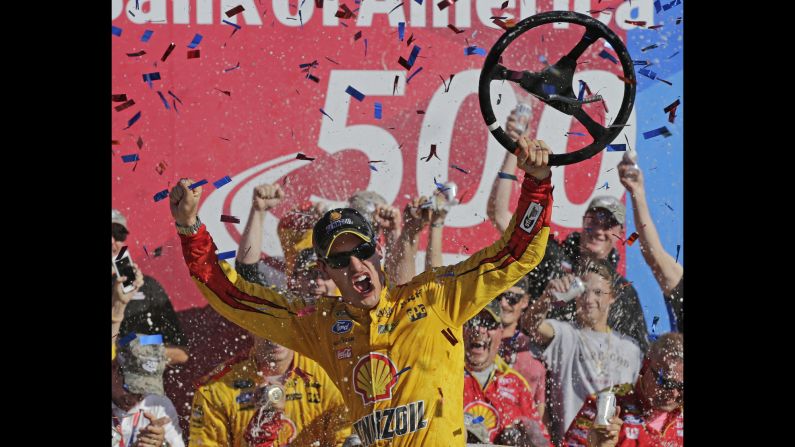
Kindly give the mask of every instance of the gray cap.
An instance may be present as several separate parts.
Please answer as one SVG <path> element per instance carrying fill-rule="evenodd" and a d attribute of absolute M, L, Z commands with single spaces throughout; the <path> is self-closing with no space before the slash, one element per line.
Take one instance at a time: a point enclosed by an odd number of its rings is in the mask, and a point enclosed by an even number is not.
<path fill-rule="evenodd" d="M 365 190 L 363 191 L 359 191 L 349 198 L 349 206 L 357 211 L 368 220 L 368 221 L 372 226 L 374 223 L 373 216 L 377 205 L 386 205 L 387 203 L 385 199 L 379 194 L 372 191 Z"/>
<path fill-rule="evenodd" d="M 625 222 L 625 206 L 616 198 L 612 196 L 600 196 L 593 199 L 588 206 L 588 210 L 599 209 L 604 209 L 611 213 L 614 218 L 623 226 Z"/>
<path fill-rule="evenodd" d="M 117 223 L 121 225 L 127 229 L 127 222 L 126 218 L 120 211 L 116 209 L 112 209 L 112 223 Z"/>
<path fill-rule="evenodd" d="M 118 357 L 127 390 L 132 393 L 165 395 L 163 384 L 163 376 L 166 365 L 165 347 L 161 335 L 153 335 L 135 334 L 135 338 L 130 341 L 132 333 L 119 341 L 119 348 Z"/>

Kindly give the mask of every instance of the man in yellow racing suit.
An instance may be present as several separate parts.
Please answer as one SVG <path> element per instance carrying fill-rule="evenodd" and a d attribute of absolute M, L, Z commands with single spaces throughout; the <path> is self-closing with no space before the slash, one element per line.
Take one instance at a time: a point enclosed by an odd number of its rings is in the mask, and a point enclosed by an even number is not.
<path fill-rule="evenodd" d="M 254 345 L 249 352 L 243 352 L 221 364 L 200 380 L 194 396 L 190 424 L 189 446 L 229 447 L 288 446 L 286 445 L 328 447 L 341 445 L 350 432 L 350 422 L 341 395 L 327 374 L 311 359 L 270 341 L 254 336 Z M 280 384 L 284 390 L 284 410 L 273 412 L 271 407 L 263 404 L 263 388 L 269 384 Z"/>
<path fill-rule="evenodd" d="M 197 216 L 201 188 L 189 189 L 191 179 L 184 179 L 170 191 L 170 207 L 181 238 L 185 260 L 194 281 L 216 311 L 239 326 L 288 347 L 317 361 L 340 389 L 356 432 L 366 446 L 464 446 L 466 437 L 463 416 L 463 356 L 462 326 L 488 303 L 535 267 L 543 257 L 548 237 L 552 200 L 551 172 L 547 165 L 549 150 L 545 143 L 520 138 L 517 150 L 518 166 L 526 171 L 516 212 L 501 239 L 456 265 L 426 271 L 405 284 L 389 288 L 381 265 L 382 249 L 375 241 L 371 226 L 353 209 L 337 209 L 327 212 L 313 229 L 313 246 L 320 259 L 320 268 L 335 281 L 342 295 L 339 299 L 322 299 L 310 308 L 299 298 L 285 296 L 269 288 L 247 282 L 226 262 L 219 261 L 210 235 Z M 283 194 L 275 184 L 273 199 Z"/>

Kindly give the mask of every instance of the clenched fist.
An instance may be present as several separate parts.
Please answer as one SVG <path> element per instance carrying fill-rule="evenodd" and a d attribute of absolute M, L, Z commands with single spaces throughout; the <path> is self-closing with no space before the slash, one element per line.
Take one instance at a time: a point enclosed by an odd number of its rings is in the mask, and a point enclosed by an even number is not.
<path fill-rule="evenodd" d="M 282 202 L 285 196 L 284 192 L 279 184 L 262 184 L 254 188 L 252 202 L 252 208 L 257 211 L 266 211 L 272 209 Z"/>
<path fill-rule="evenodd" d="M 180 180 L 178 184 L 173 187 L 169 195 L 170 208 L 172 216 L 178 225 L 185 226 L 190 226 L 195 224 L 198 211 L 198 206 L 203 188 L 199 187 L 192 190 L 188 189 L 191 184 L 195 183 L 192 179 L 186 178 Z"/>

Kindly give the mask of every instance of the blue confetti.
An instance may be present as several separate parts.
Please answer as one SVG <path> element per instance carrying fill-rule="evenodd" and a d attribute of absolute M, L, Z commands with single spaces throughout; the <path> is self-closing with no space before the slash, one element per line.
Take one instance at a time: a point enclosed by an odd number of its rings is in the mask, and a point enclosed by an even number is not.
<path fill-rule="evenodd" d="M 118 27 L 114 26 L 112 26 L 112 34 L 118 37 L 120 37 L 122 33 L 122 29 Z"/>
<path fill-rule="evenodd" d="M 167 110 L 170 110 L 170 107 L 165 97 L 162 93 L 161 91 L 157 91 L 158 94 L 164 105 Z"/>
<path fill-rule="evenodd" d="M 128 129 L 139 120 L 141 116 L 141 112 L 139 111 L 128 121 L 128 125 L 127 127 L 122 130 L 124 130 Z"/>
<path fill-rule="evenodd" d="M 626 144 L 608 144 L 607 147 L 607 151 L 626 151 Z"/>
<path fill-rule="evenodd" d="M 659 135 L 662 135 L 667 138 L 671 136 L 672 135 L 670 131 L 668 130 L 666 126 L 662 126 L 662 127 L 649 131 L 645 132 L 643 132 L 643 137 L 647 140 L 651 138 L 655 137 Z"/>
<path fill-rule="evenodd" d="M 473 55 L 475 54 L 485 56 L 486 54 L 485 50 L 482 48 L 475 46 L 470 46 L 465 48 L 465 55 L 470 56 L 468 55 Z"/>
<path fill-rule="evenodd" d="M 676 255 L 675 262 L 678 262 L 678 258 L 680 253 L 681 245 L 679 244 L 677 244 L 676 251 Z"/>
<path fill-rule="evenodd" d="M 599 53 L 599 57 L 609 60 L 615 64 L 617 64 L 618 60 L 604 49 Z"/>
<path fill-rule="evenodd" d="M 123 347 L 127 345 L 134 340 L 137 336 L 135 332 L 131 332 L 118 340 L 118 345 L 119 347 Z"/>
<path fill-rule="evenodd" d="M 222 22 L 229 25 L 234 27 L 237 31 L 238 30 L 242 28 L 238 25 L 232 22 L 228 21 L 224 19 Z"/>
<path fill-rule="evenodd" d="M 374 171 L 378 172 L 377 168 L 371 164 L 369 164 L 370 169 L 373 171 Z"/>
<path fill-rule="evenodd" d="M 567 132 L 566 135 L 567 136 L 571 135 L 580 136 L 586 136 L 586 134 L 579 132 Z"/>
<path fill-rule="evenodd" d="M 398 27 L 399 40 L 402 41 L 404 40 L 405 26 L 405 22 L 399 22 Z"/>
<path fill-rule="evenodd" d="M 542 90 L 543 90 L 545 94 L 550 95 L 557 93 L 556 92 L 555 86 L 551 84 L 547 84 L 545 83 L 543 84 L 542 85 Z"/>
<path fill-rule="evenodd" d="M 157 202 L 164 199 L 168 197 L 169 193 L 168 189 L 164 189 L 154 195 L 154 201 Z"/>
<path fill-rule="evenodd" d="M 204 179 L 197 182 L 192 184 L 193 185 L 188 186 L 188 189 L 193 190 L 208 183 L 209 182 L 205 179 Z"/>
<path fill-rule="evenodd" d="M 367 54 L 368 42 L 366 37 L 364 40 L 364 52 L 365 58 Z"/>
<path fill-rule="evenodd" d="M 608 182 L 604 182 L 606 183 L 598 188 L 596 188 L 596 190 L 605 189 L 609 189 L 609 185 Z"/>
<path fill-rule="evenodd" d="M 422 5 L 423 4 L 423 0 L 413 0 L 420 5 Z"/>
<path fill-rule="evenodd" d="M 235 70 L 239 68 L 240 68 L 240 64 L 238 61 L 237 65 L 231 68 L 225 69 L 224 70 L 225 73 L 231 71 Z"/>
<path fill-rule="evenodd" d="M 433 180 L 436 187 L 440 192 L 443 192 L 451 188 L 448 187 L 445 187 L 444 184 L 442 184 L 436 181 L 436 180 L 434 176 Z"/>
<path fill-rule="evenodd" d="M 237 251 L 234 250 L 230 251 L 219 253 L 217 255 L 218 260 L 222 260 L 231 258 L 235 257 L 236 252 Z"/>
<path fill-rule="evenodd" d="M 374 115 L 375 119 L 382 119 L 382 104 L 379 102 L 375 102 L 374 105 Z"/>
<path fill-rule="evenodd" d="M 501 171 L 499 172 L 498 173 L 498 177 L 501 179 L 506 179 L 518 181 L 518 179 L 515 175 L 509 174 Z"/>
<path fill-rule="evenodd" d="M 668 59 L 670 59 L 679 54 L 679 51 L 676 51 L 676 52 L 672 54 L 672 55 L 667 58 Z"/>
<path fill-rule="evenodd" d="M 145 245 L 143 245 L 143 249 L 145 253 L 147 256 L 148 258 L 149 256 L 149 254 L 147 249 Z"/>
<path fill-rule="evenodd" d="M 408 366 L 402 369 L 398 372 L 395 375 L 396 378 L 400 376 L 402 374 L 410 370 L 411 368 L 411 366 Z"/>
<path fill-rule="evenodd" d="M 154 73 L 143 74 L 143 81 L 145 82 L 149 82 L 157 80 L 161 80 L 161 77 L 159 72 L 152 72 Z"/>
<path fill-rule="evenodd" d="M 139 338 L 139 342 L 141 346 L 148 345 L 154 345 L 163 344 L 163 336 L 160 334 L 156 334 L 152 335 L 144 335 Z"/>
<path fill-rule="evenodd" d="M 229 175 L 224 177 L 214 182 L 213 181 L 213 185 L 216 189 L 221 187 L 232 181 Z"/>
<path fill-rule="evenodd" d="M 469 174 L 470 172 L 454 164 L 451 164 L 451 167 L 460 171 L 466 174 Z"/>
<path fill-rule="evenodd" d="M 653 80 L 657 78 L 657 76 L 656 72 L 654 72 L 647 68 L 641 68 L 638 72 L 640 74 Z"/>
<path fill-rule="evenodd" d="M 322 114 L 326 116 L 333 121 L 333 118 L 329 115 L 321 108 L 319 110 Z"/>
<path fill-rule="evenodd" d="M 203 36 L 202 35 L 197 33 L 194 37 L 190 44 L 187 47 L 191 49 L 195 49 L 199 44 L 202 40 Z"/>
<path fill-rule="evenodd" d="M 409 66 L 413 66 L 414 63 L 421 49 L 418 45 L 414 44 L 416 45 L 413 48 L 409 58 L 407 62 Z"/>
<path fill-rule="evenodd" d="M 650 61 L 648 60 L 633 60 L 633 65 L 641 65 L 645 66 L 650 65 Z"/>
<path fill-rule="evenodd" d="M 409 76 L 406 81 L 406 84 L 408 84 L 413 77 L 417 75 L 421 70 L 422 72 L 423 67 L 419 67 L 416 71 Z"/>
<path fill-rule="evenodd" d="M 549 65 L 548 59 L 547 59 L 545 55 L 539 55 L 539 61 L 543 63 L 545 65 Z"/>
<path fill-rule="evenodd" d="M 472 424 L 477 424 L 483 422 L 485 419 L 486 418 L 482 415 L 480 415 L 478 416 L 472 420 Z"/>
<path fill-rule="evenodd" d="M 148 42 L 152 35 L 153 35 L 153 31 L 151 30 L 145 30 L 140 40 L 143 42 Z"/>
<path fill-rule="evenodd" d="M 345 92 L 356 99 L 361 102 L 365 97 L 365 95 L 360 92 L 353 87 L 349 85 L 346 90 Z"/>
<path fill-rule="evenodd" d="M 578 81 L 580 86 L 577 99 L 578 101 L 582 101 L 583 100 L 586 86 L 585 82 L 581 80 Z"/>
<path fill-rule="evenodd" d="M 139 155 L 135 153 L 134 154 L 124 155 L 122 157 L 123 162 L 126 163 L 136 162 L 139 161 Z"/>

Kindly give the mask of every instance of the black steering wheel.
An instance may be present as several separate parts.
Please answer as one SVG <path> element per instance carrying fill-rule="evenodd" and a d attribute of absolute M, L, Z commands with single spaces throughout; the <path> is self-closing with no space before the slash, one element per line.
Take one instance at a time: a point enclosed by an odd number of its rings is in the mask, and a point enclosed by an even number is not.
<path fill-rule="evenodd" d="M 588 159 L 602 150 L 618 136 L 629 117 L 633 106 L 636 91 L 635 76 L 632 60 L 624 44 L 618 36 L 604 24 L 587 15 L 568 11 L 552 11 L 531 16 L 521 21 L 514 27 L 506 31 L 493 46 L 486 57 L 479 81 L 479 103 L 484 120 L 492 134 L 509 152 L 515 153 L 519 144 L 511 139 L 496 120 L 491 104 L 490 85 L 493 80 L 508 80 L 516 83 L 527 92 L 556 109 L 575 118 L 586 128 L 593 140 L 591 144 L 574 152 L 550 155 L 549 165 L 557 166 L 572 164 Z M 601 38 L 605 39 L 616 52 L 623 70 L 624 92 L 620 109 L 613 123 L 607 127 L 597 123 L 581 108 L 585 101 L 578 101 L 573 89 L 573 77 L 578 59 L 589 46 Z M 585 33 L 575 47 L 553 65 L 548 66 L 539 73 L 524 71 L 513 71 L 498 63 L 502 53 L 518 37 L 530 29 L 554 22 L 566 22 L 584 26 Z"/>

